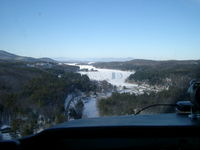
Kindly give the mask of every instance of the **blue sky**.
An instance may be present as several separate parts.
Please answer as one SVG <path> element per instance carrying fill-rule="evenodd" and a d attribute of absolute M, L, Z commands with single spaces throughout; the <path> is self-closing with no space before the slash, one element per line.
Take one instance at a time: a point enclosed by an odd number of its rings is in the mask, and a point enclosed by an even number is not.
<path fill-rule="evenodd" d="M 43 57 L 45 56 L 53 58 L 58 57 L 81 58 L 122 57 L 128 57 L 148 59 L 159 59 L 163 60 L 170 59 L 200 59 L 200 0 L 0 0 L 0 49 L 8 51 L 16 54 L 35 57 Z"/>

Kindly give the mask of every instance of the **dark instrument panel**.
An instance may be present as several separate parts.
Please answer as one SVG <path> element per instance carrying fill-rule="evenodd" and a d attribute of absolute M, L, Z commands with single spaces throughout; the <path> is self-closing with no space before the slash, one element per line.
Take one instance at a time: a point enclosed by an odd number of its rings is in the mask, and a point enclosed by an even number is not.
<path fill-rule="evenodd" d="M 26 149 L 36 149 L 40 148 L 49 149 L 67 149 L 71 150 L 86 149 L 90 150 L 95 149 L 101 150 L 120 149 L 164 149 L 162 150 L 171 149 L 169 150 L 176 149 L 176 150 L 183 149 L 188 149 L 192 150 L 200 149 L 200 124 L 199 120 L 191 120 L 187 115 L 167 114 L 163 114 L 159 115 L 146 115 L 130 116 L 110 117 L 94 118 L 77 120 L 71 121 L 61 124 L 49 129 L 45 130 L 38 134 L 23 138 L 18 140 L 16 144 L 10 143 L 17 146 L 16 148 L 25 150 Z"/>

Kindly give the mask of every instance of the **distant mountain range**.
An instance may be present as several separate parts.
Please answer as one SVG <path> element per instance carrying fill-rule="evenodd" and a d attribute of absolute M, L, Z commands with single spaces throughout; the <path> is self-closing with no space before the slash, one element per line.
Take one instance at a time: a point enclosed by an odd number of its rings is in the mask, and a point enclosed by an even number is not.
<path fill-rule="evenodd" d="M 43 58 L 36 58 L 24 56 L 21 56 L 14 54 L 8 52 L 3 50 L 0 50 L 0 60 L 4 60 L 11 61 L 9 60 L 16 61 L 20 61 L 35 62 L 39 61 L 48 62 L 117 62 L 115 61 L 119 62 L 123 62 L 132 60 L 134 59 L 130 57 L 126 58 L 72 58 L 62 57 L 58 57 L 53 59 L 45 57 Z"/>
<path fill-rule="evenodd" d="M 20 61 L 35 62 L 39 61 L 46 62 L 57 62 L 57 61 L 50 58 L 35 58 L 31 57 L 21 56 L 14 54 L 8 52 L 3 50 L 0 50 L 0 60 L 4 60 L 11 61 L 11 60 L 14 61 Z"/>
<path fill-rule="evenodd" d="M 114 62 L 118 61 L 116 62 L 121 62 L 133 60 L 134 59 L 130 57 L 126 58 L 72 58 L 60 57 L 56 57 L 58 58 L 54 58 L 55 60 L 65 62 Z"/>

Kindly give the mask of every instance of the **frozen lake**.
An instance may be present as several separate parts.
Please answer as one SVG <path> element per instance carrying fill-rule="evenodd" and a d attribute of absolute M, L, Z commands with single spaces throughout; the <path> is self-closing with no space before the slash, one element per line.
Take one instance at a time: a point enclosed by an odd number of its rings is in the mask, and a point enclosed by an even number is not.
<path fill-rule="evenodd" d="M 97 107 L 97 102 L 96 98 L 91 98 L 87 100 L 89 101 L 85 103 L 84 103 L 83 118 L 90 118 L 99 117 L 99 113 Z"/>
<path fill-rule="evenodd" d="M 88 71 L 81 71 L 78 73 L 86 75 L 92 80 L 102 81 L 105 80 L 113 85 L 117 86 L 117 87 L 121 86 L 122 87 L 124 86 L 128 88 L 132 88 L 138 85 L 126 83 L 125 81 L 130 75 L 135 73 L 135 71 L 125 71 L 110 69 L 101 69 L 94 67 L 91 65 L 77 65 L 73 63 L 74 64 L 67 64 L 70 65 L 74 65 L 79 66 L 81 70 L 88 69 Z"/>

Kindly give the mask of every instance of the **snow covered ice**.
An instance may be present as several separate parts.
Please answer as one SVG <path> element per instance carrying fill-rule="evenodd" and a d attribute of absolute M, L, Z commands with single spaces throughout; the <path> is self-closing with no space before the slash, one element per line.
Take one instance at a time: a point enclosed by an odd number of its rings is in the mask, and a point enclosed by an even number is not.
<path fill-rule="evenodd" d="M 87 75 L 91 80 L 96 80 L 101 81 L 105 80 L 113 85 L 118 86 L 116 87 L 121 86 L 126 86 L 128 88 L 134 87 L 138 85 L 134 84 L 126 83 L 125 80 L 132 74 L 136 72 L 132 71 L 125 71 L 110 69 L 102 69 L 96 68 L 90 65 L 77 65 L 81 68 L 79 69 L 86 69 L 90 70 L 88 72 L 84 71 L 80 71 L 79 73 Z"/>
<path fill-rule="evenodd" d="M 96 105 L 98 104 L 96 104 L 97 102 L 96 98 L 90 98 L 89 97 L 88 102 L 87 101 L 84 105 L 83 116 L 83 118 L 92 118 L 100 116 L 99 115 L 99 113 Z"/>

